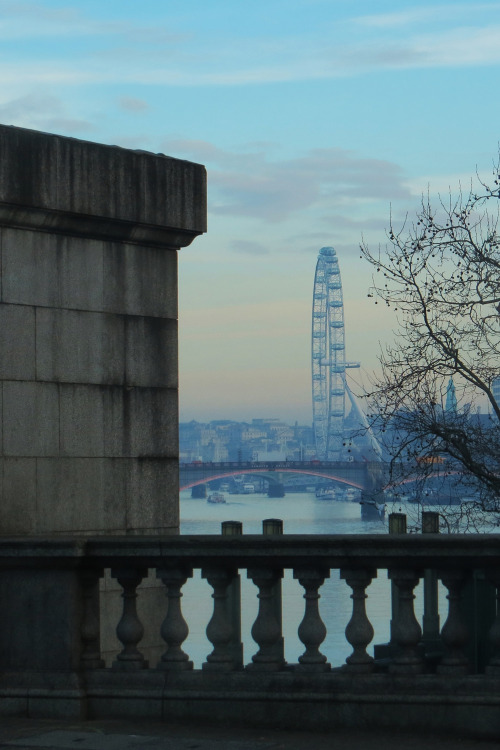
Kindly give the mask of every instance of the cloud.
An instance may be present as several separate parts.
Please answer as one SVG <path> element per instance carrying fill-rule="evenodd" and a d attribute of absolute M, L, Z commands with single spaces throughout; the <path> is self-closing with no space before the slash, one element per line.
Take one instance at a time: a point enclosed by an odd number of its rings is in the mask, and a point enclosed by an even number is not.
<path fill-rule="evenodd" d="M 334 206 L 341 207 L 383 199 L 389 200 L 408 199 L 411 195 L 410 190 L 404 184 L 404 174 L 399 166 L 388 161 L 360 157 L 353 152 L 337 148 L 312 149 L 301 157 L 287 160 L 271 160 L 265 151 L 229 152 L 203 141 L 168 140 L 162 144 L 162 150 L 173 155 L 181 153 L 187 157 L 206 164 L 209 169 L 210 201 L 209 208 L 212 213 L 228 216 L 241 216 L 276 222 L 283 221 L 299 211 L 314 208 L 331 211 Z"/>
<path fill-rule="evenodd" d="M 123 109 L 132 112 L 141 112 L 149 109 L 149 104 L 145 101 L 141 99 L 130 97 L 121 97 L 119 100 L 119 106 Z"/>
<path fill-rule="evenodd" d="M 0 36 L 9 39 L 21 38 L 66 37 L 101 37 L 106 36 L 127 38 L 149 45 L 163 45 L 189 38 L 188 34 L 178 34 L 163 27 L 161 22 L 154 26 L 142 25 L 129 20 L 109 21 L 101 18 L 94 19 L 83 13 L 78 9 L 69 7 L 56 9 L 41 3 L 15 2 L 7 0 L 0 0 Z"/>
<path fill-rule="evenodd" d="M 33 94 L 20 97 L 0 104 L 0 120 L 5 124 L 14 124 L 18 126 L 65 133 L 91 132 L 95 127 L 90 121 L 67 116 L 65 108 L 60 99 L 51 95 L 38 95 Z"/>
<path fill-rule="evenodd" d="M 457 22 L 458 18 L 470 15 L 475 18 L 478 13 L 491 11 L 498 12 L 498 3 L 461 3 L 421 6 L 389 13 L 370 14 L 352 19 L 354 23 L 365 26 L 380 29 L 391 29 L 424 23 L 442 21 Z"/>
<path fill-rule="evenodd" d="M 355 218 L 342 215 L 337 213 L 322 217 L 322 223 L 330 226 L 334 229 L 340 230 L 356 230 L 360 232 L 368 230 L 379 230 L 384 229 L 388 222 L 388 216 L 385 221 L 379 217 L 365 218 Z"/>
<path fill-rule="evenodd" d="M 231 249 L 247 254 L 254 255 L 264 255 L 269 254 L 269 248 L 262 244 L 257 242 L 245 240 L 233 240 L 230 244 Z"/>
<path fill-rule="evenodd" d="M 134 84 L 152 86 L 237 86 L 345 78 L 386 70 L 495 65 L 500 64 L 500 25 L 493 23 L 493 12 L 500 12 L 499 3 L 465 3 L 418 7 L 391 13 L 372 14 L 320 26 L 299 36 L 290 33 L 271 36 L 252 31 L 203 33 L 199 26 L 185 26 L 185 18 L 170 19 L 157 16 L 155 25 L 138 23 L 126 18 L 117 21 L 91 17 L 75 8 L 50 8 L 41 3 L 0 1 L 0 38 L 4 40 L 10 58 L 0 67 L 1 82 L 21 86 L 44 83 L 75 86 L 90 83 Z M 66 46 L 54 43 L 55 38 L 72 42 L 71 59 L 66 54 Z M 19 53 L 13 41 L 39 39 L 41 44 L 19 45 Z"/>

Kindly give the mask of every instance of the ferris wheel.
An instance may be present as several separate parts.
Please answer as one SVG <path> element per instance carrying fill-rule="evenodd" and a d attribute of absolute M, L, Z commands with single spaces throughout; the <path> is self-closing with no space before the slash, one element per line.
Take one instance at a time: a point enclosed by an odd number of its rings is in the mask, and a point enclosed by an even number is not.
<path fill-rule="evenodd" d="M 359 363 L 350 363 L 345 361 L 345 342 L 342 287 L 339 265 L 335 250 L 331 247 L 324 247 L 319 252 L 314 281 L 312 316 L 312 338 L 311 357 L 312 379 L 313 423 L 317 457 L 321 460 L 340 460 L 342 452 L 343 443 L 346 389 L 350 396 L 345 376 L 346 368 L 359 367 Z"/>

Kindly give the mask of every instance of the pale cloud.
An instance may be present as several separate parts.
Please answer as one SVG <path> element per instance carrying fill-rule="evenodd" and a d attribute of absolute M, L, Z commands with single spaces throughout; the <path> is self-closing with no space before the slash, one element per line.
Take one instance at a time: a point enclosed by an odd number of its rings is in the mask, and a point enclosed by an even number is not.
<path fill-rule="evenodd" d="M 425 176 L 427 175 L 418 176 L 406 181 L 406 185 L 414 197 L 425 196 L 428 194 L 435 196 L 440 195 L 445 197 L 451 194 L 456 194 L 461 190 L 468 193 L 476 179 L 472 173 L 461 173 L 438 175 L 440 174 Z"/>
<path fill-rule="evenodd" d="M 149 109 L 149 104 L 144 100 L 132 97 L 121 97 L 119 100 L 119 106 L 123 109 L 132 112 L 142 112 Z"/>
<path fill-rule="evenodd" d="M 246 240 L 237 239 L 230 242 L 230 249 L 240 252 L 252 255 L 265 255 L 269 254 L 269 247 L 267 247 L 263 244 L 258 242 Z"/>
<path fill-rule="evenodd" d="M 412 195 L 404 183 L 404 174 L 399 166 L 388 161 L 361 157 L 353 152 L 337 148 L 312 149 L 303 156 L 293 159 L 271 160 L 264 151 L 246 152 L 230 152 L 203 141 L 189 141 L 171 140 L 163 143 L 163 150 L 174 155 L 181 154 L 206 164 L 209 169 L 210 200 L 209 209 L 214 214 L 257 218 L 271 222 L 279 222 L 287 219 L 297 212 L 312 208 L 331 211 L 334 206 L 346 206 L 373 201 L 407 199 Z"/>
<path fill-rule="evenodd" d="M 337 213 L 333 213 L 326 216 L 322 217 L 322 223 L 332 227 L 332 229 L 352 231 L 350 230 L 356 230 L 360 232 L 368 230 L 381 230 L 387 223 L 380 219 L 380 217 L 364 218 L 356 218 L 343 215 Z"/>
<path fill-rule="evenodd" d="M 492 23 L 493 11 L 500 12 L 500 4 L 486 3 L 415 7 L 404 11 L 363 16 L 340 23 L 336 32 L 329 27 L 302 34 L 268 38 L 254 34 L 244 35 L 202 34 L 189 29 L 189 34 L 170 27 L 170 22 L 160 18 L 156 26 L 138 24 L 128 20 L 97 20 L 73 8 L 50 9 L 41 3 L 5 2 L 0 1 L 0 37 L 6 40 L 55 38 L 74 39 L 76 44 L 70 59 L 64 58 L 57 44 L 47 46 L 43 55 L 34 44 L 29 55 L 0 66 L 1 83 L 23 86 L 36 84 L 77 85 L 108 83 L 156 86 L 237 86 L 353 77 L 376 71 L 448 67 L 455 68 L 500 64 L 500 24 Z M 82 44 L 81 39 L 94 41 L 92 45 Z"/>
<path fill-rule="evenodd" d="M 380 29 L 391 29 L 424 23 L 440 21 L 456 22 L 458 18 L 469 16 L 477 17 L 478 12 L 499 12 L 498 3 L 477 3 L 458 3 L 437 5 L 420 6 L 394 12 L 373 14 L 362 16 L 352 19 L 353 22 L 364 26 Z"/>
<path fill-rule="evenodd" d="M 68 116 L 64 105 L 59 98 L 51 95 L 31 94 L 0 103 L 0 121 L 5 124 L 15 124 L 23 127 L 34 128 L 71 134 L 92 131 L 95 126 L 89 121 Z"/>
<path fill-rule="evenodd" d="M 13 2 L 8 0 L 0 0 L 0 36 L 9 39 L 32 39 L 48 37 L 119 37 L 132 39 L 138 42 L 156 45 L 168 44 L 188 38 L 187 35 L 171 32 L 160 24 L 156 26 L 141 25 L 127 20 L 111 21 L 93 19 L 78 9 L 69 7 L 63 8 L 52 8 L 40 3 Z"/>

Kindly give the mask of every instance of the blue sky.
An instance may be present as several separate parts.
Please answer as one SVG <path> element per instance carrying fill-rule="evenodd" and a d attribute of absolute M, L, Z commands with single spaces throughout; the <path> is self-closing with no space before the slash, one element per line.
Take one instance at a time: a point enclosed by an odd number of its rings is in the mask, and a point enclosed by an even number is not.
<path fill-rule="evenodd" d="M 180 253 L 180 395 L 182 419 L 276 417 L 310 423 L 309 335 L 312 287 L 317 251 L 326 244 L 337 248 L 343 280 L 348 358 L 361 361 L 364 368 L 355 377 L 362 384 L 376 367 L 378 346 L 390 340 L 398 321 L 366 297 L 372 272 L 359 258 L 358 246 L 362 235 L 374 246 L 384 242 L 390 209 L 398 221 L 417 210 L 421 191 L 446 194 L 477 171 L 487 176 L 498 153 L 499 125 L 500 3 L 333 0 L 253 0 L 247 4 L 226 0 L 119 0 L 0 1 L 0 121 L 90 140 L 165 153 L 205 163 L 209 178 L 209 233 Z"/>

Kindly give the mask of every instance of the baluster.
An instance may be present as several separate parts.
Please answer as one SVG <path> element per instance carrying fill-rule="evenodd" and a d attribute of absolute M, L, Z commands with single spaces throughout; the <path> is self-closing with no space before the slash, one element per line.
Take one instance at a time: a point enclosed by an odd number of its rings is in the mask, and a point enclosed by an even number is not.
<path fill-rule="evenodd" d="M 259 647 L 259 651 L 252 657 L 252 664 L 247 665 L 247 669 L 265 671 L 277 671 L 283 668 L 284 664 L 281 627 L 276 614 L 276 601 L 275 597 L 276 585 L 282 577 L 282 571 L 273 570 L 265 568 L 248 569 L 247 575 L 259 589 L 258 597 L 259 601 L 259 611 L 251 630 L 252 637 Z"/>
<path fill-rule="evenodd" d="M 377 570 L 349 569 L 342 569 L 339 576 L 345 580 L 353 592 L 351 596 L 353 603 L 352 616 L 345 630 L 346 638 L 353 648 L 352 654 L 347 658 L 344 669 L 357 672 L 372 672 L 374 659 L 366 653 L 366 648 L 373 638 L 374 630 L 366 614 L 365 601 L 367 597 L 365 591 L 377 574 Z"/>
<path fill-rule="evenodd" d="M 419 575 L 416 571 L 409 569 L 393 569 L 388 572 L 389 578 L 396 584 L 398 593 L 398 608 L 396 620 L 393 624 L 392 635 L 398 649 L 391 665 L 389 671 L 396 674 L 417 674 L 423 672 L 423 661 L 418 652 L 418 647 L 421 637 L 421 628 L 415 616 L 414 609 L 414 596 L 413 591 L 419 581 Z"/>
<path fill-rule="evenodd" d="M 100 630 L 99 607 L 99 580 L 103 574 L 103 569 L 99 570 L 83 570 L 80 574 L 80 581 L 82 589 L 82 597 L 83 609 L 81 629 L 82 651 L 80 662 L 83 669 L 93 669 L 105 667 L 104 661 L 101 657 L 100 650 Z"/>
<path fill-rule="evenodd" d="M 494 569 L 496 570 L 486 571 L 487 578 L 496 588 L 496 617 L 490 630 L 489 635 L 489 640 L 492 646 L 492 650 L 493 654 L 486 669 L 486 673 L 491 676 L 500 677 L 500 569 Z"/>
<path fill-rule="evenodd" d="M 135 589 L 147 575 L 147 570 L 140 568 L 125 568 L 121 569 L 112 569 L 111 573 L 112 577 L 117 579 L 123 590 L 122 596 L 123 600 L 123 613 L 116 629 L 117 636 L 124 648 L 112 665 L 114 669 L 122 669 L 129 670 L 144 669 L 148 667 L 148 663 L 137 648 L 137 644 L 143 638 L 144 629 L 137 614 L 136 603 L 137 594 Z"/>
<path fill-rule="evenodd" d="M 304 617 L 298 629 L 298 636 L 306 648 L 304 654 L 299 657 L 299 663 L 295 668 L 299 670 L 319 672 L 324 671 L 329 671 L 331 667 L 326 658 L 319 650 L 320 645 L 326 637 L 326 628 L 320 616 L 318 603 L 320 596 L 317 591 L 330 574 L 327 569 L 317 568 L 294 569 L 293 575 L 305 589 L 305 610 Z"/>
<path fill-rule="evenodd" d="M 189 628 L 182 614 L 181 605 L 181 588 L 192 575 L 192 568 L 170 567 L 168 568 L 159 568 L 156 573 L 156 577 L 162 580 L 166 588 L 167 606 L 167 613 L 161 627 L 161 636 L 167 644 L 167 648 L 158 665 L 159 669 L 178 671 L 193 669 L 193 663 L 182 649 L 181 646 L 189 634 Z"/>
<path fill-rule="evenodd" d="M 207 656 L 207 661 L 202 665 L 202 669 L 216 671 L 228 671 L 238 668 L 238 664 L 235 660 L 235 655 L 233 643 L 233 626 L 228 597 L 228 587 L 238 572 L 234 569 L 220 568 L 208 568 L 202 570 L 202 577 L 206 579 L 213 589 L 214 608 L 212 617 L 206 628 L 207 637 L 214 647 L 212 653 Z"/>
<path fill-rule="evenodd" d="M 440 571 L 439 576 L 448 591 L 447 598 L 449 602 L 447 619 L 442 628 L 441 637 L 446 647 L 447 651 L 437 668 L 438 674 L 463 675 L 469 671 L 469 662 L 462 650 L 468 639 L 468 631 L 461 614 L 460 601 L 462 588 L 465 582 L 465 575 L 462 570 L 454 570 Z"/>

